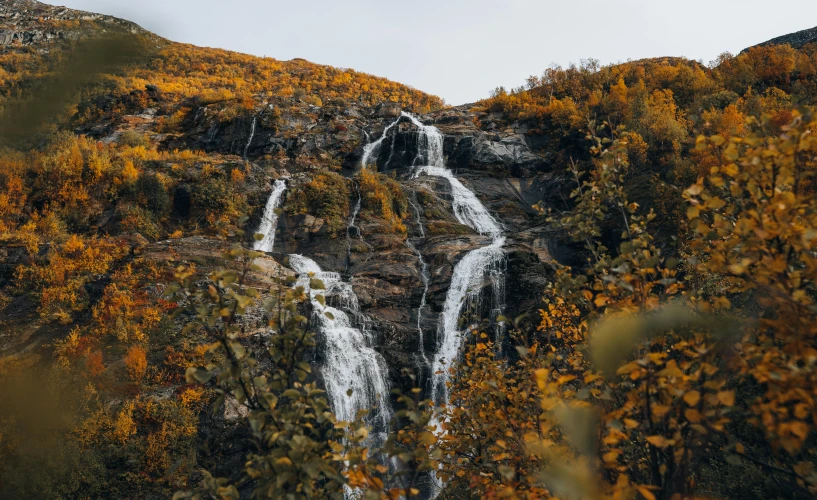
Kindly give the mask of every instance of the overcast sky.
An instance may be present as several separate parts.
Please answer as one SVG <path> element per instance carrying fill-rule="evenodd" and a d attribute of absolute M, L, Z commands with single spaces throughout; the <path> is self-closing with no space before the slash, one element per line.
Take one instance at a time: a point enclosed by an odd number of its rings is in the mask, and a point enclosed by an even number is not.
<path fill-rule="evenodd" d="M 171 40 L 238 51 L 283 60 L 299 57 L 318 63 L 354 69 L 395 80 L 442 97 L 450 104 L 460 104 L 486 97 L 495 86 L 517 87 L 531 74 L 539 75 L 551 63 L 564 65 L 590 57 L 609 63 L 656 56 L 680 56 L 708 62 L 724 51 L 736 53 L 746 47 L 780 35 L 817 26 L 817 0 L 792 0 L 780 2 L 765 0 L 409 0 L 53 0 L 46 2 L 125 18 Z"/>

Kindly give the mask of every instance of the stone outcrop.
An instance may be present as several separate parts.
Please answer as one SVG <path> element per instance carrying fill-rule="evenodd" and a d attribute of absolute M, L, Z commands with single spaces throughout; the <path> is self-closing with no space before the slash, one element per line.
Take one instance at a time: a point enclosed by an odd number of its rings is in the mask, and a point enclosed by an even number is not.
<path fill-rule="evenodd" d="M 45 49 L 50 42 L 67 39 L 78 39 L 95 31 L 106 31 L 135 33 L 147 36 L 154 36 L 134 23 L 109 16 L 48 5 L 32 0 L 4 0 L 0 5 L 0 46 L 18 45 L 23 46 L 39 46 Z"/>

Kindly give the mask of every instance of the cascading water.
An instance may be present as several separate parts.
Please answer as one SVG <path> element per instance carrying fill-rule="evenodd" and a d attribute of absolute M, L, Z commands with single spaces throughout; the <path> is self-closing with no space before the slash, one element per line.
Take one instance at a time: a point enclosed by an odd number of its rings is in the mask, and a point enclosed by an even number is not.
<path fill-rule="evenodd" d="M 412 114 L 403 111 L 397 119 L 385 127 L 379 139 L 366 145 L 361 162 L 362 166 L 368 166 L 379 154 L 382 143 L 389 136 L 389 131 L 403 119 L 407 119 L 418 129 L 417 154 L 412 163 L 415 177 L 426 175 L 444 178 L 450 183 L 453 213 L 459 222 L 492 239 L 490 245 L 468 252 L 455 267 L 438 328 L 438 348 L 435 354 L 432 367 L 432 397 L 437 404 L 444 404 L 448 402 L 447 382 L 451 379 L 447 369 L 458 357 L 463 339 L 459 327 L 459 318 L 464 309 L 477 313 L 481 308 L 481 290 L 486 281 L 491 283 L 493 299 L 492 316 L 499 316 L 504 305 L 504 269 L 505 257 L 502 248 L 505 242 L 500 225 L 471 190 L 464 186 L 444 164 L 443 136 L 436 127 L 424 124 Z M 427 276 L 427 267 L 413 242 L 408 241 L 408 245 L 420 259 L 424 275 Z M 418 330 L 422 338 L 421 318 L 426 296 L 424 292 L 418 312 Z M 392 137 L 392 150 L 387 165 L 393 155 L 394 137 Z M 497 337 L 503 328 L 500 324 L 497 328 Z M 427 279 L 424 279 L 425 292 L 428 288 Z"/>
<path fill-rule="evenodd" d="M 500 315 L 504 306 L 505 256 L 502 248 L 505 242 L 501 226 L 480 201 L 445 165 L 443 150 L 443 136 L 436 127 L 424 124 L 413 115 L 402 111 L 400 116 L 384 129 L 379 139 L 365 145 L 361 165 L 365 167 L 378 160 L 383 142 L 388 136 L 390 131 L 403 119 L 408 119 L 418 130 L 417 153 L 412 162 L 415 177 L 422 175 L 441 177 L 448 181 L 451 188 L 453 214 L 459 222 L 490 238 L 490 243 L 467 253 L 455 266 L 438 327 L 437 347 L 432 363 L 426 357 L 423 339 L 422 319 L 429 287 L 429 276 L 428 267 L 415 242 L 409 237 L 406 244 L 416 254 L 421 266 L 424 290 L 417 312 L 417 328 L 419 335 L 420 353 L 424 367 L 431 365 L 431 396 L 437 405 L 447 404 L 449 400 L 448 383 L 450 379 L 449 369 L 459 357 L 465 333 L 460 330 L 459 319 L 463 312 L 481 314 L 482 291 L 485 287 L 486 282 L 490 282 L 493 299 L 491 314 L 494 319 Z M 420 212 L 415 200 L 410 199 L 421 237 L 425 238 Z M 431 498 L 436 497 L 444 484 L 432 473 Z M 391 151 L 384 166 L 388 166 L 394 155 L 395 134 L 391 138 Z M 501 323 L 497 330 L 497 340 L 502 330 Z"/>
<path fill-rule="evenodd" d="M 496 237 L 502 234 L 502 230 L 498 223 L 479 200 L 474 193 L 464 186 L 453 174 L 450 170 L 444 167 L 428 166 L 421 166 L 416 169 L 415 176 L 426 175 L 440 177 L 447 179 L 451 187 L 452 205 L 454 214 L 459 222 L 472 228 L 480 234 Z"/>
<path fill-rule="evenodd" d="M 407 245 L 417 257 L 421 267 L 421 278 L 423 285 L 423 292 L 420 303 L 417 310 L 417 320 L 416 324 L 419 336 L 418 342 L 419 346 L 420 354 L 424 364 L 427 365 L 428 361 L 425 353 L 424 334 L 422 324 L 423 312 L 426 306 L 426 301 L 429 288 L 430 279 L 428 266 L 424 259 L 422 254 L 411 238 L 407 238 Z M 425 231 L 423 226 L 419 208 L 413 198 L 409 198 L 409 202 L 415 213 L 415 220 L 420 233 L 421 238 L 425 239 Z"/>
<path fill-rule="evenodd" d="M 357 298 L 350 284 L 343 282 L 338 273 L 324 272 L 316 262 L 301 255 L 289 255 L 290 265 L 299 275 L 298 285 L 309 286 L 309 274 L 323 282 L 325 290 L 310 289 L 311 300 L 320 332 L 320 340 L 324 361 L 322 371 L 328 396 L 334 412 L 339 420 L 352 421 L 360 410 L 373 408 L 366 421 L 375 430 L 376 444 L 381 444 L 384 434 L 388 431 L 391 417 L 386 363 L 383 357 L 372 348 L 367 319 L 361 314 Z M 326 298 L 326 306 L 317 300 L 319 294 Z M 338 307 L 330 306 L 330 301 Z M 351 395 L 346 394 L 351 389 Z"/>
<path fill-rule="evenodd" d="M 399 123 L 399 122 L 403 117 L 402 113 L 398 118 L 387 126 L 383 131 L 379 139 L 369 143 L 364 146 L 363 154 L 361 160 L 361 165 L 364 167 L 369 166 L 374 158 L 375 162 L 379 154 L 382 143 L 386 138 L 390 130 Z M 392 153 L 393 151 L 393 141 L 392 143 Z M 368 140 L 368 133 L 367 138 Z"/>
<path fill-rule="evenodd" d="M 286 181 L 279 179 L 274 182 L 273 190 L 267 202 L 260 226 L 257 232 L 264 235 L 263 239 L 255 241 L 254 246 L 254 250 L 266 252 L 272 252 L 274 246 L 278 217 L 276 211 L 280 208 L 283 202 L 283 195 L 286 190 Z"/>
<path fill-rule="evenodd" d="M 249 148 L 254 137 L 255 131 L 256 131 L 257 117 L 253 117 L 249 138 L 245 146 L 243 153 L 243 158 L 246 162 Z"/>
<path fill-rule="evenodd" d="M 346 271 L 348 271 L 351 264 L 352 242 L 352 238 L 362 239 L 362 236 L 359 227 L 356 226 L 356 220 L 362 205 L 362 196 L 359 189 L 359 185 L 355 184 L 357 195 L 357 200 L 353 208 L 347 227 L 347 248 Z"/>
<path fill-rule="evenodd" d="M 401 112 L 401 116 L 408 119 L 419 129 L 418 152 L 412 166 L 427 166 L 445 168 L 443 152 L 443 136 L 435 126 L 428 126 L 419 121 L 416 117 L 406 112 Z"/>
<path fill-rule="evenodd" d="M 443 147 L 443 136 L 436 127 L 424 124 L 412 115 L 404 112 L 402 116 L 406 117 L 419 129 L 418 152 L 414 162 L 417 166 L 414 176 L 426 175 L 444 178 L 450 182 L 453 212 L 459 222 L 472 228 L 481 234 L 492 237 L 492 242 L 487 246 L 468 252 L 455 266 L 438 328 L 438 348 L 435 354 L 432 367 L 432 397 L 436 404 L 447 404 L 449 397 L 447 383 L 450 379 L 449 369 L 459 356 L 464 336 L 459 327 L 459 319 L 464 309 L 479 311 L 481 292 L 486 279 L 492 282 L 495 310 L 503 303 L 498 293 L 504 294 L 504 254 L 502 250 L 505 241 L 501 227 L 472 191 L 465 187 L 444 164 Z"/>
<path fill-rule="evenodd" d="M 463 340 L 463 335 L 459 328 L 459 319 L 464 309 L 478 312 L 481 308 L 481 290 L 486 279 L 504 279 L 491 271 L 499 268 L 504 259 L 502 248 L 506 239 L 500 236 L 494 239 L 490 245 L 468 252 L 455 266 L 441 317 L 439 326 L 440 340 L 434 357 L 432 369 L 432 399 L 438 404 L 448 403 L 449 393 L 447 384 L 451 377 L 449 369 L 458 358 Z"/>

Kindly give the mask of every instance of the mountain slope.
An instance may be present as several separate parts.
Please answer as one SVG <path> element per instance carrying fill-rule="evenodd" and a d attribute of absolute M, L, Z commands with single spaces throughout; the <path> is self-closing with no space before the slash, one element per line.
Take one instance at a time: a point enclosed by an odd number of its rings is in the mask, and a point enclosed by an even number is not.
<path fill-rule="evenodd" d="M 452 366 L 476 379 L 453 377 L 451 410 L 457 421 L 445 443 L 437 442 L 452 497 L 506 496 L 512 487 L 532 499 L 547 495 L 537 486 L 544 460 L 533 459 L 526 438 L 541 429 L 542 367 L 577 408 L 595 399 L 601 409 L 634 400 L 600 432 L 633 432 L 626 438 L 604 439 L 611 472 L 627 467 L 632 477 L 616 484 L 628 488 L 655 483 L 748 498 L 789 494 L 752 466 L 733 464 L 699 434 L 702 465 L 683 478 L 670 445 L 651 455 L 649 442 L 667 444 L 678 428 L 669 426 L 663 441 L 654 439 L 651 420 L 641 421 L 642 396 L 658 391 L 680 409 L 683 404 L 671 385 L 657 389 L 638 385 L 651 377 L 602 380 L 582 349 L 591 321 L 612 311 L 657 307 L 683 291 L 668 260 L 681 260 L 699 240 L 690 235 L 685 190 L 701 178 L 723 183 L 720 149 L 700 146 L 697 137 L 715 135 L 721 143 L 756 132 L 778 137 L 795 116 L 794 106 L 817 103 L 817 70 L 814 47 L 758 47 L 709 67 L 681 58 L 658 58 L 602 67 L 590 60 L 577 67 L 551 68 L 512 93 L 502 89 L 477 104 L 446 108 L 440 99 L 386 79 L 297 60 L 281 61 L 169 42 L 122 20 L 19 0 L 0 5 L 0 103 L 4 107 L 0 175 L 0 459 L 0 483 L 9 496 L 160 498 L 197 485 L 204 470 L 229 479 L 246 498 L 256 483 L 243 474 L 248 454 L 274 446 L 260 437 L 277 423 L 267 421 L 263 430 L 247 425 L 249 409 L 232 396 L 210 413 L 219 392 L 185 377 L 186 369 L 220 363 L 224 344 L 262 371 L 275 364 L 275 312 L 264 308 L 294 276 L 287 255 L 302 254 L 332 285 L 327 304 L 342 311 L 333 327 L 366 333 L 342 337 L 354 346 L 368 338 L 388 387 L 428 398 L 443 337 L 477 349 L 469 364 Z M 244 285 L 254 288 L 228 339 L 220 335 L 232 298 L 203 326 L 185 329 L 199 309 L 182 309 L 219 286 L 228 297 L 236 282 L 213 273 L 246 270 Z M 59 86 L 91 40 L 136 40 L 142 50 Z M 318 300 L 296 310 L 321 334 L 301 356 L 322 388 L 329 355 L 344 363 L 343 344 L 326 351 Z M 27 425 L 29 385 L 6 391 L 5 382 L 33 372 L 47 412 L 49 434 Z M 54 112 L 28 134 L 16 113 L 45 96 L 54 98 Z M 241 249 L 250 248 L 265 216 L 276 244 L 247 267 Z M 686 262 L 682 268 L 704 302 L 725 285 Z M 754 457 L 773 456 L 767 441 L 733 431 Z M 694 349 L 683 343 L 676 351 L 693 358 L 722 353 L 701 336 Z M 679 411 L 677 418 L 686 433 L 708 415 Z M 496 222 L 483 235 L 462 210 Z M 166 296 L 170 283 L 186 279 L 189 295 Z M 731 400 L 726 392 L 701 397 L 692 385 L 700 405 Z M 489 270 L 477 267 L 479 250 L 492 247 Z M 597 149 L 616 141 L 614 164 Z M 416 442 L 426 445 L 435 435 L 423 427 Z M 422 494 L 432 491 L 431 474 L 422 473 Z M 652 364 L 670 348 L 651 345 Z M 637 259 L 626 250 L 634 234 L 639 240 Z M 280 196 L 277 211 L 265 209 L 273 192 Z M 379 394 L 395 411 L 407 403 Z M 429 162 L 438 175 L 416 175 Z M 805 177 L 798 187 L 812 193 L 815 185 Z M 312 420 L 295 431 L 311 436 Z M 379 370 L 366 370 L 349 378 L 360 380 Z M 698 370 L 696 360 L 674 369 Z M 717 378 L 717 391 L 734 381 Z M 603 278 L 582 282 L 597 269 Z M 302 477 L 316 474 L 310 461 Z M 267 384 L 250 376 L 244 383 Z"/>
<path fill-rule="evenodd" d="M 205 416 L 203 400 L 184 383 L 184 367 L 201 362 L 202 350 L 215 338 L 203 331 L 180 334 L 181 321 L 168 316 L 172 306 L 161 295 L 178 265 L 194 265 L 201 280 L 217 268 L 235 265 L 223 256 L 234 245 L 250 246 L 275 179 L 286 179 L 287 187 L 274 255 L 259 257 L 249 282 L 266 291 L 274 278 L 287 276 L 284 253 L 300 253 L 315 259 L 325 271 L 340 271 L 358 295 L 362 312 L 370 317 L 377 350 L 386 357 L 391 387 L 412 388 L 408 373 L 417 369 L 423 349 L 433 350 L 438 321 L 455 264 L 484 240 L 453 217 L 447 184 L 434 179 L 410 179 L 412 159 L 418 155 L 418 130 L 404 120 L 387 138 L 403 159 L 389 163 L 390 173 L 360 173 L 364 146 L 405 110 L 416 113 L 439 112 L 422 118 L 441 127 L 466 185 L 473 186 L 491 211 L 501 213 L 507 230 L 518 234 L 508 242 L 511 272 L 519 276 L 514 313 L 534 303 L 539 257 L 547 253 L 529 204 L 540 192 L 548 155 L 531 152 L 525 138 L 513 129 L 487 134 L 476 129 L 470 109 L 443 110 L 440 99 L 385 79 L 297 60 L 281 61 L 168 42 L 121 20 L 16 0 L 1 11 L 5 44 L 0 49 L 0 102 L 12 118 L 5 121 L 12 130 L 19 125 L 12 112 L 35 100 L 76 61 L 77 46 L 102 36 L 135 36 L 146 51 L 77 84 L 66 92 L 60 111 L 32 134 L 3 134 L 14 138 L 0 154 L 0 305 L 0 349 L 3 359 L 35 363 L 58 359 L 77 377 L 106 388 L 92 406 L 100 417 L 87 433 L 97 444 L 82 455 L 102 470 L 91 487 L 83 478 L 65 476 L 62 461 L 30 485 L 14 483 L 19 495 L 56 484 L 70 492 L 100 487 L 127 497 L 165 496 L 194 477 L 193 464 L 228 475 L 240 472 L 243 450 L 227 452 L 244 432 L 231 415 Z M 257 344 L 269 327 L 260 306 L 245 318 L 243 339 Z M 119 447 L 111 429 L 127 407 L 138 430 Z M 417 332 L 424 270 L 406 238 L 411 236 L 430 267 L 427 304 Z M 232 458 L 213 461 L 198 453 L 197 429 L 217 436 L 207 444 Z M 129 367 L 142 352 L 147 366 L 135 379 Z M 138 481 L 121 480 L 129 467 L 142 471 Z M 362 206 L 353 228 L 346 226 L 357 200 Z M 172 475 L 165 474 L 182 457 L 194 457 Z M 71 440 L 62 454 L 79 453 Z M 13 368 L 3 361 L 0 375 Z"/>
<path fill-rule="evenodd" d="M 195 98 L 212 101 L 235 101 L 250 107 L 250 101 L 263 99 L 262 93 L 308 101 L 313 104 L 339 99 L 372 105 L 384 101 L 391 101 L 420 112 L 438 108 L 443 104 L 440 99 L 388 80 L 358 72 L 313 64 L 303 60 L 282 61 L 245 55 L 222 50 L 201 48 L 167 41 L 145 31 L 132 23 L 115 18 L 46 5 L 32 0 L 14 0 L 0 5 L 0 45 L 3 49 L 5 71 L 0 74 L 0 88 L 4 94 L 26 92 L 28 78 L 36 78 L 56 69 L 65 52 L 78 42 L 103 37 L 129 37 L 141 41 L 142 60 L 130 62 L 114 74 L 103 71 L 106 96 L 125 95 L 134 90 L 143 90 L 147 83 L 174 101 Z"/>
<path fill-rule="evenodd" d="M 813 28 L 807 29 L 773 38 L 765 42 L 758 44 L 752 47 L 761 47 L 779 45 L 788 45 L 796 49 L 800 49 L 809 44 L 813 43 L 817 43 L 817 27 Z M 749 51 L 750 47 L 741 52 Z"/>

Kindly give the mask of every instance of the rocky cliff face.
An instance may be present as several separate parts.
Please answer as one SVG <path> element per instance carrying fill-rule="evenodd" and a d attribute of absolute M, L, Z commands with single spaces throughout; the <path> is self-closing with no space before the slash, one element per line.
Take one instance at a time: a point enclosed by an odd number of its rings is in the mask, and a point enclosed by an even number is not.
<path fill-rule="evenodd" d="M 459 224 L 452 214 L 447 183 L 435 177 L 414 178 L 412 164 L 418 149 L 418 130 L 406 119 L 390 130 L 375 160 L 380 170 L 395 176 L 417 210 L 403 219 L 409 231 L 406 237 L 381 231 L 380 220 L 363 217 L 351 233 L 330 231 L 326 221 L 309 214 L 286 214 L 279 219 L 275 257 L 281 261 L 286 254 L 297 253 L 312 257 L 325 270 L 341 272 L 352 284 L 365 313 L 373 319 L 382 354 L 387 358 L 393 379 L 399 379 L 402 368 L 415 368 L 420 350 L 416 321 L 423 289 L 421 262 L 406 240 L 410 238 L 428 265 L 430 276 L 426 309 L 422 318 L 423 338 L 431 349 L 454 265 L 467 252 L 486 244 L 486 238 Z M 518 126 L 499 129 L 475 125 L 476 113 L 468 106 L 444 110 L 420 117 L 427 124 L 434 124 L 444 135 L 444 150 L 449 168 L 475 193 L 503 226 L 507 235 L 508 275 L 513 285 L 508 290 L 509 316 L 534 306 L 547 279 L 552 254 L 560 256 L 560 249 L 532 205 L 555 193 L 559 183 L 550 173 L 549 154 L 536 148 L 537 138 Z M 290 191 L 308 180 L 315 170 L 334 161 L 342 174 L 351 178 L 359 168 L 367 138 L 377 138 L 395 118 L 395 107 L 317 106 L 277 100 L 266 102 L 247 115 L 223 124 L 207 106 L 195 110 L 183 135 L 165 139 L 168 148 L 182 144 L 224 154 L 238 155 L 246 149 L 248 161 L 264 164 L 269 157 L 279 158 L 274 167 L 267 167 L 268 180 L 257 189 L 269 191 L 272 178 L 289 177 Z M 257 212 L 247 227 L 251 231 L 259 217 Z M 354 206 L 354 191 L 349 206 Z"/>
<path fill-rule="evenodd" d="M 61 40 L 75 40 L 88 35 L 88 33 L 99 29 L 120 32 L 127 32 L 148 35 L 149 33 L 133 23 L 109 16 L 75 10 L 62 7 L 54 7 L 32 0 L 5 0 L 0 7 L 0 46 L 35 46 L 46 50 L 50 42 Z"/>

